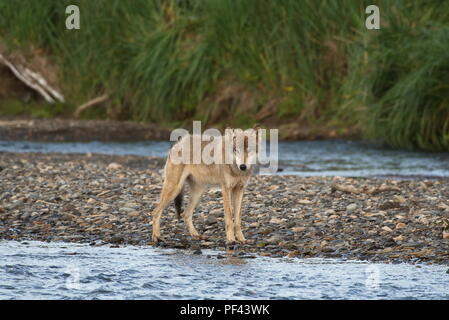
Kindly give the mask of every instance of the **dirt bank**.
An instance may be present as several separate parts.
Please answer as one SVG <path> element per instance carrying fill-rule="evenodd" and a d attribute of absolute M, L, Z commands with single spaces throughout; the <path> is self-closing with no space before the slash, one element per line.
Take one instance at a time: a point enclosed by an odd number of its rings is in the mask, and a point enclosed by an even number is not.
<path fill-rule="evenodd" d="M 169 139 L 169 131 L 158 127 L 157 125 L 144 124 L 128 121 L 96 120 L 79 120 L 57 119 L 0 119 L 0 140 L 15 141 L 19 140 L 36 141 L 133 141 L 152 140 Z"/>

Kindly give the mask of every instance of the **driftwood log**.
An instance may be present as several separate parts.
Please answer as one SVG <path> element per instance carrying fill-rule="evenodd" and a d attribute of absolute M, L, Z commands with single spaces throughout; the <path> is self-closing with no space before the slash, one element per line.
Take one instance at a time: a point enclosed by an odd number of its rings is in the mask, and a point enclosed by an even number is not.
<path fill-rule="evenodd" d="M 44 77 L 39 73 L 34 71 L 27 67 L 23 64 L 19 62 L 15 62 L 7 58 L 0 53 L 0 63 L 3 64 L 10 69 L 13 74 L 21 81 L 28 86 L 40 94 L 46 101 L 50 103 L 61 102 L 65 102 L 64 96 L 57 90 L 48 84 Z"/>

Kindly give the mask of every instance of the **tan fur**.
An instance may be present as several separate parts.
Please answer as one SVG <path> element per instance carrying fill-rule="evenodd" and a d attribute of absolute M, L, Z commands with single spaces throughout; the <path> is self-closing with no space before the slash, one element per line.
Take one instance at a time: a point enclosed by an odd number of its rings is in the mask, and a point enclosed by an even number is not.
<path fill-rule="evenodd" d="M 191 192 L 191 199 L 183 213 L 184 221 L 191 236 L 195 239 L 202 239 L 203 237 L 199 235 L 192 222 L 192 215 L 199 202 L 201 195 L 211 186 L 220 186 L 222 191 L 224 204 L 224 212 L 226 232 L 226 242 L 233 243 L 236 239 L 243 244 L 246 240 L 241 229 L 241 206 L 243 197 L 244 189 L 251 174 L 253 167 L 248 164 L 248 169 L 244 171 L 240 170 L 237 163 L 229 164 L 174 164 L 169 155 L 165 165 L 165 178 L 159 204 L 157 205 L 152 214 L 153 218 L 153 233 L 152 237 L 153 241 L 157 241 L 162 240 L 160 232 L 160 219 L 163 211 L 175 198 L 182 190 L 186 181 L 189 184 Z M 185 136 L 177 144 L 188 143 L 192 144 L 192 136 Z M 210 142 L 201 142 L 202 149 Z M 247 159 L 247 153 L 243 157 Z"/>

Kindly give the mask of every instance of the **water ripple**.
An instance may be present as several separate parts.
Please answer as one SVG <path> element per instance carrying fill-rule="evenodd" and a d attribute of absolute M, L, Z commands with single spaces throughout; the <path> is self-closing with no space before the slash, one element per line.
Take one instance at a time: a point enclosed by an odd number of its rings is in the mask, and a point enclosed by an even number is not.
<path fill-rule="evenodd" d="M 449 299 L 446 266 L 428 265 L 417 266 L 406 264 L 387 264 L 325 259 L 287 259 L 260 258 L 245 260 L 245 264 L 228 263 L 225 259 L 208 259 L 222 253 L 208 251 L 203 255 L 194 255 L 185 251 L 155 249 L 148 247 L 124 247 L 112 249 L 108 247 L 93 247 L 81 244 L 59 243 L 48 243 L 44 246 L 39 242 L 31 241 L 26 245 L 13 241 L 0 241 L 0 299 L 7 299 L 276 299 Z M 64 252 L 76 252 L 76 255 L 68 255 Z"/>

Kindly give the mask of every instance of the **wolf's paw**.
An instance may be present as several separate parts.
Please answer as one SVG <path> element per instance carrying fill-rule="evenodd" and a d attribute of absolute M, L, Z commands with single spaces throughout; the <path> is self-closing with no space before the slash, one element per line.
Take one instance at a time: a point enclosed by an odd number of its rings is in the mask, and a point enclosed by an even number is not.
<path fill-rule="evenodd" d="M 254 242 L 254 240 L 243 239 L 240 239 L 237 241 L 241 244 L 253 244 Z"/>
<path fill-rule="evenodd" d="M 203 235 L 192 235 L 192 239 L 195 240 L 207 240 L 207 237 Z"/>
<path fill-rule="evenodd" d="M 153 235 L 152 237 L 152 241 L 156 243 L 160 242 L 164 242 L 164 238 L 159 235 L 160 236 L 157 236 Z"/>

